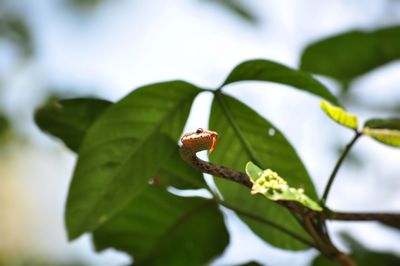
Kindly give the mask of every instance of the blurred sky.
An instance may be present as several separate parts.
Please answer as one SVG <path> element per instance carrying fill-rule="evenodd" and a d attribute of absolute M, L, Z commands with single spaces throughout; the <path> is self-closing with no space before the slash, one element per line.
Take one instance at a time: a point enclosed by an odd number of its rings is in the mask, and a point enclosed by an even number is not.
<path fill-rule="evenodd" d="M 25 256 L 41 256 L 56 260 L 77 259 L 93 265 L 121 265 L 129 260 L 126 256 L 110 251 L 95 255 L 87 235 L 72 243 L 67 243 L 63 222 L 64 205 L 75 158 L 60 142 L 46 136 L 37 129 L 32 120 L 33 110 L 45 101 L 50 94 L 68 96 L 94 95 L 113 100 L 119 99 L 138 86 L 166 80 L 182 79 L 200 86 L 216 88 L 234 66 L 247 59 L 263 58 L 277 61 L 297 68 L 301 51 L 308 43 L 335 33 L 352 29 L 371 29 L 400 23 L 400 1 L 348 1 L 286 0 L 277 1 L 255 0 L 243 1 L 259 20 L 256 25 L 241 20 L 216 4 L 199 0 L 139 0 L 104 1 L 95 8 L 77 9 L 60 0 L 4 1 L 8 6 L 7 12 L 21 15 L 27 22 L 33 32 L 34 56 L 28 59 L 19 59 L 14 47 L 8 43 L 0 40 L 0 109 L 11 118 L 19 139 L 25 139 L 22 143 L 12 142 L 0 155 L 0 215 L 5 218 L 0 219 L 0 254 L 17 254 Z M 343 147 L 351 137 L 351 133 L 329 121 L 319 109 L 319 99 L 281 85 L 247 82 L 225 88 L 225 92 L 240 98 L 281 129 L 299 153 L 316 184 L 317 189 L 320 194 L 338 155 L 332 151 L 339 145 Z M 399 150 L 389 148 L 367 139 L 362 139 L 352 152 L 362 161 L 362 169 L 347 163 L 339 173 L 328 202 L 331 208 L 341 210 L 400 211 Z M 316 252 L 286 252 L 272 248 L 253 235 L 248 228 L 227 212 L 232 233 L 231 245 L 226 251 L 226 256 L 214 265 L 225 265 L 253 259 L 272 265 L 306 265 Z M 400 101 L 400 63 L 392 63 L 381 68 L 355 82 L 351 95 L 366 104 L 393 104 Z M 336 223 L 330 224 L 331 232 L 348 231 L 370 248 L 395 252 L 400 255 L 400 234 L 373 223 Z M 211 94 L 203 93 L 195 101 L 187 128 L 207 127 Z M 391 115 L 382 110 L 369 111 L 359 107 L 350 108 L 362 118 Z M 339 87 L 333 81 L 321 79 L 335 94 Z M 340 247 L 346 248 L 338 237 L 333 237 Z"/>

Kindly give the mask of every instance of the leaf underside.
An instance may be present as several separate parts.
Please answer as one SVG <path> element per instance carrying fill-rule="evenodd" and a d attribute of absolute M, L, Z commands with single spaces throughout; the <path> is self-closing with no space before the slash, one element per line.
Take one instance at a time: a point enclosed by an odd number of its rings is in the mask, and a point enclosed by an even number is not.
<path fill-rule="evenodd" d="M 93 237 L 97 251 L 112 247 L 126 252 L 134 257 L 136 265 L 204 265 L 216 256 L 222 253 L 229 241 L 229 236 L 224 224 L 222 215 L 214 201 L 198 198 L 184 198 L 173 195 L 166 191 L 156 187 L 150 187 L 140 196 L 134 199 L 118 214 L 95 231 Z"/>

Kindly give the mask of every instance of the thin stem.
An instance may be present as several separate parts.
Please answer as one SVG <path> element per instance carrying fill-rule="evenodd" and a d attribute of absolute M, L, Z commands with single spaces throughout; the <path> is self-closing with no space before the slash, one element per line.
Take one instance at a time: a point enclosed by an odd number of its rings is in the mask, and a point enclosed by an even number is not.
<path fill-rule="evenodd" d="M 353 221 L 370 221 L 393 222 L 400 222 L 400 214 L 390 213 L 362 213 L 342 212 L 333 212 L 332 215 L 327 217 L 327 219 L 332 220 Z"/>
<path fill-rule="evenodd" d="M 238 214 L 242 215 L 259 222 L 270 226 L 290 236 L 303 243 L 312 247 L 316 248 L 316 245 L 312 242 L 308 240 L 294 232 L 274 222 L 264 218 L 256 215 L 252 213 L 241 210 L 223 201 L 216 199 L 219 204 L 231 210 L 232 210 Z"/>
<path fill-rule="evenodd" d="M 362 134 L 360 132 L 356 131 L 354 136 L 352 140 L 346 146 L 343 152 L 337 162 L 330 176 L 327 184 L 324 191 L 323 195 L 321 199 L 321 202 L 324 206 L 327 199 L 327 198 L 334 180 L 339 169 L 345 158 L 357 140 Z"/>
<path fill-rule="evenodd" d="M 258 162 L 258 161 L 253 154 L 253 153 L 250 148 L 250 146 L 246 141 L 240 130 L 240 129 L 236 122 L 234 118 L 233 118 L 228 106 L 227 106 L 224 97 L 223 99 L 223 95 L 220 90 L 218 90 L 214 92 L 214 94 L 217 100 L 220 105 L 222 110 L 226 117 L 230 125 L 232 126 L 233 130 L 238 138 L 243 147 L 244 150 L 249 157 L 252 162 L 261 167 L 263 166 Z"/>

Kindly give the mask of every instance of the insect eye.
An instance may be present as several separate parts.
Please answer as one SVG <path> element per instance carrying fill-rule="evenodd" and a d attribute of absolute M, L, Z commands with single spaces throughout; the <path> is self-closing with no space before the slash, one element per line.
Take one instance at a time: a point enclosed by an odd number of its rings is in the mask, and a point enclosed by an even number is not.
<path fill-rule="evenodd" d="M 203 129 L 202 128 L 198 128 L 196 131 L 197 134 L 203 133 Z"/>

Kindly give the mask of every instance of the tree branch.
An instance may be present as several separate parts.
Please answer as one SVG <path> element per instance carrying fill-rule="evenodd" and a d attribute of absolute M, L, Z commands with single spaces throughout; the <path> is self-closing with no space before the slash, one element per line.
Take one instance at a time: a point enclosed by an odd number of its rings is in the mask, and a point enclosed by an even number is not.
<path fill-rule="evenodd" d="M 362 213 L 340 212 L 333 212 L 332 215 L 327 217 L 328 220 L 332 220 L 353 221 L 372 221 L 391 222 L 399 222 L 400 224 L 400 214 L 390 213 Z"/>

